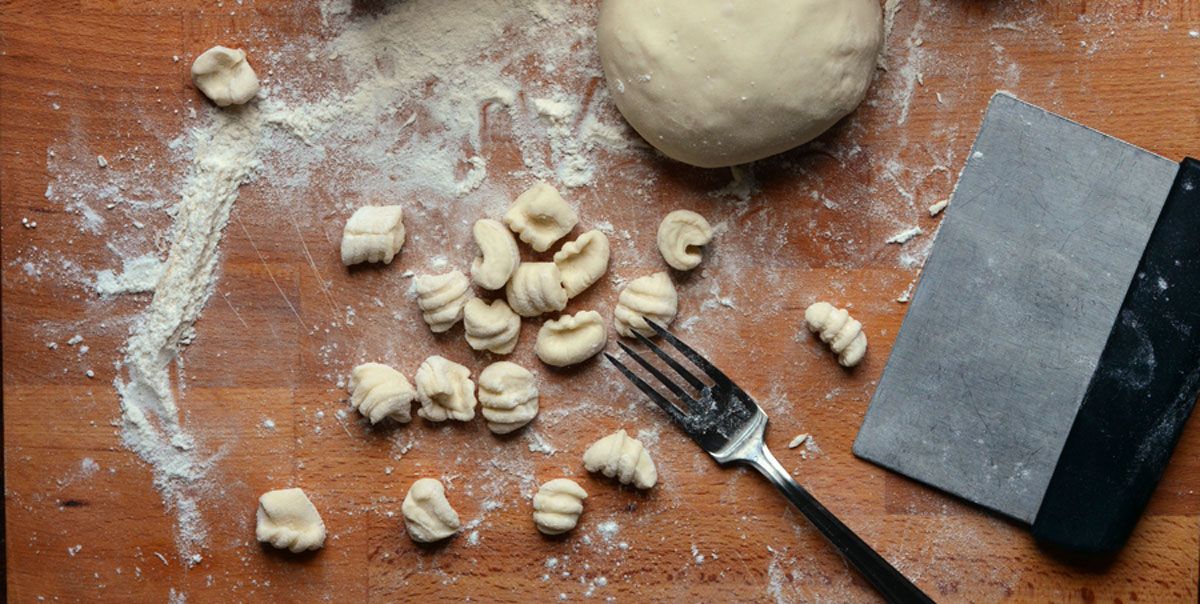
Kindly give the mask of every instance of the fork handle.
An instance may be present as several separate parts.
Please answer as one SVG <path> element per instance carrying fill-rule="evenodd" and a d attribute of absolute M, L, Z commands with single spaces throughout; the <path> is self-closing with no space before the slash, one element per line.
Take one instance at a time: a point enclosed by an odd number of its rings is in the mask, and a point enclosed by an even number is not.
<path fill-rule="evenodd" d="M 888 602 L 903 603 L 933 603 L 931 599 L 868 545 L 789 475 L 764 444 L 758 456 L 745 460 L 773 483 L 828 540 L 874 587 Z"/>

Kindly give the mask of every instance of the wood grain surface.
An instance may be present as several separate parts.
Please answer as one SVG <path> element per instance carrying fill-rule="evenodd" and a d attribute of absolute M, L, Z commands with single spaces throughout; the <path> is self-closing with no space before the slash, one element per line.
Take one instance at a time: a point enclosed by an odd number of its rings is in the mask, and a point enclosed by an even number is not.
<path fill-rule="evenodd" d="M 480 420 L 450 427 L 426 423 L 370 428 L 348 409 L 336 379 L 360 361 L 384 359 L 411 377 L 422 359 L 437 352 L 479 371 L 493 359 L 468 350 L 460 327 L 434 338 L 420 321 L 401 272 L 423 272 L 439 254 L 464 270 L 473 254 L 467 224 L 480 216 L 470 205 L 408 213 L 417 200 L 401 199 L 412 238 L 392 267 L 344 270 L 335 249 L 348 208 L 370 200 L 342 199 L 335 172 L 320 172 L 283 210 L 260 181 L 243 187 L 221 245 L 220 277 L 179 370 L 181 420 L 195 432 L 211 485 L 199 507 L 208 533 L 200 562 L 189 567 L 174 543 L 176 510 L 166 509 L 147 466 L 121 444 L 114 378 L 132 318 L 150 301 L 147 293 L 100 300 L 84 278 L 120 262 L 107 243 L 115 231 L 142 232 L 149 252 L 171 217 L 158 209 L 133 222 L 114 212 L 100 233 L 81 229 L 78 214 L 46 197 L 48 185 L 71 186 L 51 173 L 48 149 L 71 150 L 85 163 L 104 153 L 115 172 L 131 168 L 121 157 L 159 158 L 153 180 L 170 184 L 186 173 L 187 165 L 169 161 L 169 139 L 206 119 L 207 109 L 188 79 L 190 61 L 215 42 L 247 48 L 251 57 L 305 36 L 324 36 L 315 6 L 286 1 L 0 0 L 0 232 L 3 236 L 3 393 L 8 594 L 9 601 L 422 601 L 874 601 L 876 596 L 762 478 L 748 471 L 719 469 L 598 360 L 568 371 L 548 371 L 531 353 L 538 322 L 526 322 L 514 361 L 536 369 L 542 384 L 542 413 L 529 430 L 504 439 L 492 436 Z M 680 288 L 682 333 L 760 400 L 771 415 L 767 441 L 798 480 L 937 601 L 1196 602 L 1200 567 L 1200 421 L 1193 417 L 1147 510 L 1127 547 L 1111 561 L 1082 560 L 1040 548 L 1022 527 L 854 458 L 850 448 L 907 307 L 895 299 L 916 279 L 930 236 L 901 247 L 884 241 L 907 226 L 937 229 L 925 208 L 949 195 L 990 96 L 999 88 L 1175 160 L 1200 153 L 1200 34 L 1200 4 L 1189 0 L 1014 2 L 907 0 L 900 3 L 885 62 L 863 107 L 816 143 L 754 166 L 750 200 L 714 194 L 730 182 L 729 170 L 698 170 L 642 151 L 600 157 L 596 184 L 564 192 L 583 217 L 580 229 L 611 222 L 615 276 L 626 279 L 664 268 L 653 247 L 656 223 L 671 208 L 694 208 L 722 227 L 701 272 L 674 276 Z M 319 508 L 331 535 L 322 551 L 296 557 L 255 543 L 252 516 L 259 493 L 301 485 Z M 661 473 L 660 486 L 642 494 L 585 473 L 579 457 L 589 443 L 620 426 L 644 434 Z M 413 479 L 443 477 L 451 501 L 470 526 L 456 538 L 432 547 L 415 546 L 403 531 L 399 504 Z M 849 307 L 865 325 L 872 346 L 862 367 L 846 372 L 800 326 L 803 308 L 819 298 Z M 579 529 L 550 540 L 533 530 L 529 498 L 538 483 L 572 476 L 590 493 Z M 520 151 L 502 119 L 487 125 L 484 147 L 493 183 L 515 196 L 523 187 Z M 572 303 L 570 310 L 595 308 L 610 318 L 618 287 L 607 279 Z M 803 453 L 785 446 L 798 432 L 812 433 L 816 447 Z M 603 85 L 594 77 L 557 83 L 576 92 Z M 388 10 L 388 2 L 366 2 L 364 12 Z M 535 435 L 556 452 L 531 451 Z M 89 351 L 65 344 L 77 332 Z"/>

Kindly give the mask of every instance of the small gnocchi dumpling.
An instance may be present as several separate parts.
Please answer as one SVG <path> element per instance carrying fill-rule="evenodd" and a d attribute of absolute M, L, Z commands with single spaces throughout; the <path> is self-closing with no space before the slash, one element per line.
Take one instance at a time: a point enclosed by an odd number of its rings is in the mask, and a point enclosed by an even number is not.
<path fill-rule="evenodd" d="M 519 250 L 513 234 L 498 221 L 490 219 L 484 219 L 474 222 L 473 235 L 480 253 L 474 260 L 471 267 L 471 279 L 477 286 L 490 290 L 497 290 L 503 288 L 517 268 L 520 262 Z"/>
<path fill-rule="evenodd" d="M 560 270 L 563 285 L 568 298 L 573 298 L 596 282 L 607 271 L 610 257 L 610 247 L 608 239 L 603 233 L 597 230 L 592 230 L 583 234 L 573 241 L 567 243 L 553 257 L 554 263 Z"/>
<path fill-rule="evenodd" d="M 521 317 L 535 317 L 546 312 L 563 310 L 569 298 L 562 284 L 562 276 L 557 266 L 551 262 L 526 262 L 520 264 L 506 287 L 506 295 L 509 306 Z"/>
<path fill-rule="evenodd" d="M 657 245 L 664 259 L 672 268 L 683 271 L 691 270 L 700 264 L 702 257 L 700 248 L 712 241 L 713 230 L 705 218 L 696 212 L 685 210 L 677 210 L 669 213 L 661 222 L 657 234 Z"/>
<path fill-rule="evenodd" d="M 520 195 L 503 217 L 504 223 L 516 233 L 522 241 L 530 245 L 535 251 L 544 252 L 574 228 L 579 220 L 577 214 L 565 201 L 554 187 L 545 183 L 538 183 Z"/>
<path fill-rule="evenodd" d="M 595 311 L 581 311 L 573 315 L 564 315 L 555 320 L 545 322 L 539 330 L 535 346 L 535 352 L 542 361 L 549 365 L 563 367 L 580 363 L 594 356 L 604 349 L 607 339 L 607 332 L 601 315 Z"/>
<path fill-rule="evenodd" d="M 518 341 L 520 329 L 520 317 L 514 313 L 504 300 L 494 300 L 490 305 L 478 298 L 471 298 L 464 307 L 464 325 L 466 339 L 473 350 L 486 350 L 496 354 L 506 355 L 513 351 Z"/>
<path fill-rule="evenodd" d="M 349 266 L 364 262 L 377 262 L 390 263 L 394 257 L 401 249 L 405 241 L 405 231 L 402 221 L 402 206 L 365 206 L 356 210 L 344 227 L 341 245 L 341 258 L 344 265 Z"/>
<path fill-rule="evenodd" d="M 678 296 L 675 288 L 666 272 L 659 272 L 652 275 L 641 277 L 628 283 L 619 296 L 615 312 L 615 329 L 621 336 L 632 337 L 635 331 L 647 337 L 653 337 L 657 333 L 645 323 L 647 318 L 665 326 L 673 321 L 678 311 Z"/>
<path fill-rule="evenodd" d="M 538 411 L 539 394 L 534 375 L 526 369 L 511 362 L 501 361 L 490 365 L 481 372 L 478 379 L 480 408 L 489 428 L 495 434 L 508 434 L 528 424 L 536 415 Z"/>
<path fill-rule="evenodd" d="M 453 327 L 463 316 L 463 308 L 472 296 L 469 279 L 460 271 L 455 270 L 441 275 L 420 275 L 415 278 L 414 284 L 418 305 L 422 311 L 424 319 L 433 333 L 443 333 Z"/>
<path fill-rule="evenodd" d="M 826 302 L 818 302 L 805 309 L 805 321 L 810 331 L 817 333 L 822 341 L 828 344 L 833 352 L 838 355 L 839 364 L 847 368 L 856 366 L 865 355 L 868 344 L 860 322 L 852 318 L 846 310 L 837 308 Z"/>
<path fill-rule="evenodd" d="M 653 462 L 641 442 L 631 437 L 622 429 L 597 441 L 586 450 L 583 457 L 585 468 L 591 472 L 601 472 L 605 477 L 616 478 L 621 484 L 631 484 L 640 489 L 649 489 L 657 483 L 657 473 Z"/>
<path fill-rule="evenodd" d="M 253 69 L 246 60 L 246 53 L 239 49 L 232 49 L 217 45 L 207 50 L 196 58 L 191 68 L 191 73 L 193 81 L 203 94 L 220 107 L 244 104 L 255 97 L 259 89 L 259 80 Z"/>
<path fill-rule="evenodd" d="M 536 528 L 542 533 L 548 535 L 558 535 L 574 529 L 583 510 L 583 501 L 588 495 L 586 491 L 571 479 L 560 478 L 549 481 L 541 486 L 533 498 L 533 517 Z"/>
<path fill-rule="evenodd" d="M 390 418 L 400 423 L 408 423 L 411 419 L 411 405 L 416 397 L 416 392 L 405 377 L 397 370 L 379 363 L 367 363 L 357 366 L 352 370 L 349 386 L 351 404 L 374 425 L 385 418 Z"/>
<path fill-rule="evenodd" d="M 461 526 L 459 517 L 446 498 L 444 487 L 440 481 L 430 478 L 424 478 L 416 481 L 411 485 L 402 504 L 401 509 L 409 535 L 415 542 L 430 543 L 442 540 L 456 533 Z"/>
<path fill-rule="evenodd" d="M 295 552 L 318 549 L 323 546 L 326 534 L 325 526 L 316 508 L 300 488 L 289 488 L 269 491 L 260 496 L 256 516 L 256 537 L 258 541 L 268 543 L 279 549 L 285 549 Z"/>
<path fill-rule="evenodd" d="M 425 360 L 419 368 L 415 377 L 417 396 L 421 406 L 417 414 L 431 422 L 440 422 L 450 419 L 461 421 L 469 421 L 474 418 L 476 402 L 474 390 L 474 383 L 470 378 L 470 370 L 464 366 L 436 355 Z"/>

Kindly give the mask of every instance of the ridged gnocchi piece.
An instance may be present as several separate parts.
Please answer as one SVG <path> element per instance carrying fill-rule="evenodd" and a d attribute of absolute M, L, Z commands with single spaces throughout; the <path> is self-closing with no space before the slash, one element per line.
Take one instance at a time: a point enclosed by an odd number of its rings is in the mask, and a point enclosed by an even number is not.
<path fill-rule="evenodd" d="M 473 261 L 471 268 L 471 279 L 477 286 L 490 290 L 502 289 L 515 271 L 520 262 L 519 250 L 513 234 L 501 222 L 490 219 L 483 219 L 475 222 L 473 229 L 473 235 L 480 254 Z"/>
<path fill-rule="evenodd" d="M 522 241 L 528 244 L 537 252 L 544 252 L 574 228 L 579 220 L 577 214 L 565 201 L 554 187 L 545 183 L 538 183 L 520 195 L 506 213 L 503 218 L 504 223 L 516 233 Z"/>
<path fill-rule="evenodd" d="M 559 311 L 565 308 L 568 300 L 566 291 L 563 287 L 561 274 L 557 266 L 551 262 L 526 262 L 520 264 L 506 287 L 506 295 L 509 306 L 521 317 L 535 317 L 549 311 Z"/>
<path fill-rule="evenodd" d="M 440 275 L 420 275 L 415 278 L 414 283 L 418 306 L 422 310 L 423 318 L 433 333 L 443 333 L 449 330 L 462 318 L 464 306 L 473 295 L 470 289 L 470 282 L 461 271 L 456 270 Z"/>
<path fill-rule="evenodd" d="M 616 478 L 621 484 L 631 484 L 640 489 L 649 489 L 657 483 L 657 473 L 653 462 L 641 442 L 631 437 L 622 429 L 597 441 L 586 450 L 583 457 L 585 468 L 591 472 L 601 472 L 605 477 Z"/>
<path fill-rule="evenodd" d="M 706 245 L 712 240 L 713 230 L 706 219 L 698 213 L 687 210 L 676 210 L 669 213 L 662 221 L 657 232 L 657 245 L 664 259 L 672 268 L 682 271 L 688 271 L 699 265 L 702 259 L 700 248 Z"/>
<path fill-rule="evenodd" d="M 436 355 L 425 360 L 419 368 L 415 377 L 417 397 L 421 405 L 418 415 L 432 422 L 440 422 L 450 419 L 461 421 L 469 421 L 474 418 L 476 402 L 474 390 L 474 383 L 470 378 L 470 370 L 464 366 Z"/>
<path fill-rule="evenodd" d="M 520 318 L 508 305 L 504 300 L 494 300 L 490 305 L 479 298 L 471 298 L 464 307 L 464 324 L 466 340 L 473 350 L 486 350 L 496 354 L 506 355 L 513 351 L 518 341 L 520 330 Z"/>
<path fill-rule="evenodd" d="M 405 377 L 398 371 L 388 366 L 378 363 L 365 363 L 354 368 L 351 373 L 349 388 L 351 404 L 374 425 L 386 417 L 403 424 L 411 421 L 411 405 L 416 397 L 416 392 Z"/>
<path fill-rule="evenodd" d="M 610 255 L 610 244 L 605 234 L 597 230 L 591 230 L 579 236 L 576 240 L 566 243 L 553 257 L 554 263 L 560 270 L 563 285 L 568 298 L 573 298 L 596 282 L 608 270 Z"/>
<path fill-rule="evenodd" d="M 575 528 L 583 510 L 583 501 L 588 495 L 586 491 L 572 480 L 564 478 L 551 480 L 540 486 L 533 499 L 534 512 L 533 517 L 536 528 L 542 533 L 548 535 L 559 535 Z"/>
<path fill-rule="evenodd" d="M 826 302 L 818 302 L 805 309 L 805 321 L 810 331 L 817 333 L 822 341 L 828 344 L 833 352 L 838 355 L 839 364 L 847 368 L 856 366 L 865 355 L 868 344 L 860 322 L 852 318 L 846 310 L 837 308 Z"/>
<path fill-rule="evenodd" d="M 659 272 L 652 275 L 641 277 L 628 283 L 619 295 L 618 302 L 614 312 L 616 332 L 625 337 L 633 337 L 634 331 L 648 337 L 652 337 L 657 334 L 646 323 L 647 318 L 665 326 L 673 321 L 678 311 L 678 296 L 675 288 L 666 272 Z"/>
<path fill-rule="evenodd" d="M 341 258 L 344 265 L 349 266 L 364 262 L 377 262 L 390 263 L 394 257 L 401 249 L 405 241 L 405 231 L 402 219 L 402 206 L 367 206 L 357 209 L 345 225 L 341 245 Z"/>
<path fill-rule="evenodd" d="M 478 379 L 479 392 L 478 396 L 482 414 L 487 422 L 488 428 L 495 434 L 508 434 L 528 424 L 538 413 L 539 394 L 534 375 L 526 369 L 514 363 L 503 361 L 489 365 L 481 372 Z"/>
<path fill-rule="evenodd" d="M 256 537 L 258 541 L 268 543 L 279 549 L 286 549 L 297 553 L 302 551 L 319 549 L 323 546 L 326 534 L 326 528 L 316 508 L 300 488 L 289 488 L 269 491 L 260 496 L 256 516 Z"/>
<path fill-rule="evenodd" d="M 432 478 L 424 478 L 416 481 L 410 486 L 401 508 L 407 531 L 414 541 L 428 543 L 439 541 L 455 534 L 461 526 L 459 516 L 447 500 L 444 487 L 440 481 Z"/>
<path fill-rule="evenodd" d="M 563 367 L 580 363 L 594 356 L 604 349 L 607 339 L 607 332 L 601 315 L 595 311 L 581 311 L 573 315 L 564 315 L 555 320 L 545 322 L 539 330 L 535 346 L 535 352 L 542 361 L 549 365 Z"/>

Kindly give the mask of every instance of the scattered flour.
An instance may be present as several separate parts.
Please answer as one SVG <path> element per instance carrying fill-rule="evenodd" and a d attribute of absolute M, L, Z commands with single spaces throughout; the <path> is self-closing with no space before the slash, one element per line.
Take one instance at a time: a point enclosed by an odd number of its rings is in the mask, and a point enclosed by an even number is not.
<path fill-rule="evenodd" d="M 83 477 L 89 477 L 91 476 L 100 470 L 100 466 L 90 457 L 86 457 L 81 461 L 80 468 L 80 475 Z"/>
<path fill-rule="evenodd" d="M 620 530 L 620 526 L 613 520 L 607 520 L 598 525 L 597 530 L 605 541 L 612 541 L 612 540 Z"/>
<path fill-rule="evenodd" d="M 532 430 L 526 430 L 526 436 L 529 441 L 527 449 L 531 452 L 544 454 L 548 456 L 553 455 L 557 452 L 557 449 L 548 443 L 540 433 Z"/>
<path fill-rule="evenodd" d="M 215 280 L 220 240 L 240 186 L 252 179 L 260 168 L 259 151 L 263 124 L 258 111 L 251 106 L 242 112 L 216 112 L 207 126 L 193 131 L 194 156 L 179 202 L 175 206 L 170 249 L 150 303 L 137 320 L 126 343 L 123 364 L 128 375 L 114 379 L 122 411 L 122 437 L 124 444 L 152 467 L 155 485 L 163 496 L 165 506 L 176 514 L 176 544 L 182 558 L 189 560 L 204 544 L 206 531 L 197 500 L 211 486 L 204 480 L 212 461 L 195 452 L 195 439 L 181 424 L 171 384 L 171 368 L 210 295 Z"/>
<path fill-rule="evenodd" d="M 118 275 L 108 268 L 97 272 L 94 286 L 97 293 L 104 296 L 153 291 L 162 274 L 164 264 L 155 256 L 150 254 L 124 260 L 122 272 Z"/>

